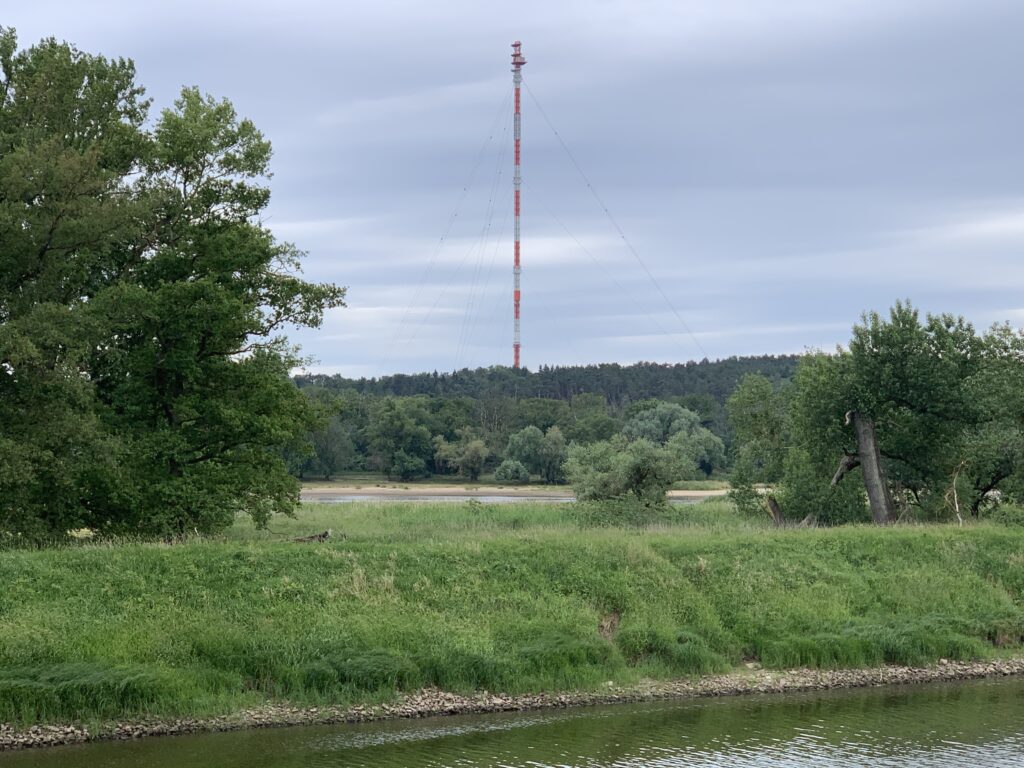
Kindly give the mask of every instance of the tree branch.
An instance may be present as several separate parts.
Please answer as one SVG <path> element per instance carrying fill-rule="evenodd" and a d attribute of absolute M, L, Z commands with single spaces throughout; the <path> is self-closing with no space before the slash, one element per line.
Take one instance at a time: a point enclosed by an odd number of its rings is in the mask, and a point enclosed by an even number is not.
<path fill-rule="evenodd" d="M 835 487 L 845 476 L 849 472 L 861 465 L 859 458 L 856 454 L 852 454 L 846 453 L 840 461 L 836 471 L 831 481 L 830 486 Z"/>

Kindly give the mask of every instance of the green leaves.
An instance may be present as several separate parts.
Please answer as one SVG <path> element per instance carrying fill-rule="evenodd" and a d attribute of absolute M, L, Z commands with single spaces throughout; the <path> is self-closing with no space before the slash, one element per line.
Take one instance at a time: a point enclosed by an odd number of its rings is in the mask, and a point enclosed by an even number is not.
<path fill-rule="evenodd" d="M 565 472 L 580 501 L 596 501 L 632 497 L 647 506 L 664 504 L 666 490 L 678 477 L 680 470 L 678 458 L 671 452 L 643 438 L 630 442 L 620 436 L 612 440 L 585 445 L 572 444 L 568 451 Z"/>
<path fill-rule="evenodd" d="M 279 241 L 256 220 L 268 201 L 270 145 L 250 121 L 238 117 L 230 103 L 187 89 L 151 130 L 144 125 L 148 109 L 130 62 L 91 56 L 51 40 L 17 53 L 12 32 L 0 30 L 0 343 L 0 424 L 11 451 L 0 473 L 0 527 L 20 533 L 60 535 L 77 525 L 147 536 L 222 529 L 241 511 L 262 522 L 273 512 L 289 513 L 297 500 L 297 485 L 278 456 L 316 421 L 317 411 L 287 378 L 298 359 L 281 334 L 289 325 L 318 325 L 326 308 L 343 306 L 344 288 L 305 282 L 299 275 L 300 251 Z"/>
<path fill-rule="evenodd" d="M 826 523 L 864 519 L 863 497 L 855 482 L 831 483 L 841 457 L 857 454 L 857 441 L 846 414 L 858 412 L 873 420 L 883 466 L 900 511 L 925 519 L 973 513 L 994 502 L 993 491 L 1015 487 L 1024 459 L 1024 337 L 1006 325 L 980 335 L 962 318 L 947 315 L 921 316 L 909 303 L 898 302 L 886 317 L 868 312 L 853 329 L 849 350 L 806 355 L 800 362 L 787 415 L 769 382 L 746 378 L 729 400 L 729 414 L 739 442 L 736 483 L 749 489 L 753 483 L 781 481 L 775 493 L 791 519 L 811 515 Z M 743 492 L 739 499 L 749 506 L 756 506 L 756 496 Z M 860 480 L 859 468 L 850 472 Z"/>
<path fill-rule="evenodd" d="M 226 100 L 217 101 L 201 94 L 197 88 L 185 88 L 173 109 L 164 110 L 154 133 L 154 154 L 153 169 L 159 176 L 170 199 L 192 223 L 217 220 L 244 221 L 257 214 L 269 201 L 269 189 L 251 182 L 269 177 L 268 166 L 271 155 L 271 146 L 249 120 L 239 120 L 233 106 Z"/>
<path fill-rule="evenodd" d="M 505 453 L 509 459 L 522 464 L 529 473 L 538 474 L 548 483 L 556 483 L 562 479 L 562 468 L 566 455 L 566 443 L 564 435 L 558 426 L 552 425 L 544 433 L 538 426 L 530 425 L 510 435 Z"/>

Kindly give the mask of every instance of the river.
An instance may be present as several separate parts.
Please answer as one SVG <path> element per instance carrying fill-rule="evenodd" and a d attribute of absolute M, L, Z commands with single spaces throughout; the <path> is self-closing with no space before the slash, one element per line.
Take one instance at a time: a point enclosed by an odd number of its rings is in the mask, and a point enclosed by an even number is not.
<path fill-rule="evenodd" d="M 919 768 L 1024 766 L 1024 680 L 1004 679 L 801 694 L 751 696 L 519 713 L 455 717 L 349 725 L 273 729 L 179 737 L 152 738 L 130 743 L 107 742 L 0 755 L 1 768 L 329 768 L 372 766 L 376 768 L 605 768 L 669 768 L 681 766 L 753 768 L 784 766 L 788 768 L 856 766 Z"/>
<path fill-rule="evenodd" d="M 321 492 L 315 495 L 303 493 L 301 500 L 307 503 L 343 503 L 366 502 L 388 503 L 399 502 L 458 503 L 473 500 L 488 504 L 541 503 L 567 503 L 576 501 L 575 497 L 570 495 L 544 495 L 540 494 L 522 495 L 505 495 L 498 493 L 425 494 L 405 493 L 388 494 L 384 493 L 364 494 L 348 492 L 334 494 Z M 714 496 L 708 495 L 669 497 L 668 501 L 675 505 L 696 504 Z"/>

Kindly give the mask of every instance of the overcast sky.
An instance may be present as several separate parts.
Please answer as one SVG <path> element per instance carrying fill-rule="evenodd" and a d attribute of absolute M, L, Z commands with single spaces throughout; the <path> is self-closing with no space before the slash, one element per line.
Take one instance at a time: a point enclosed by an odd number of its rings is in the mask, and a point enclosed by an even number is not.
<path fill-rule="evenodd" d="M 52 35 L 93 53 L 133 58 L 156 111 L 171 104 L 183 84 L 228 98 L 274 142 L 273 201 L 265 223 L 307 252 L 306 277 L 349 286 L 348 307 L 330 312 L 321 329 L 291 333 L 318 370 L 354 376 L 511 364 L 511 41 L 521 38 L 525 57 L 523 115 L 523 365 L 685 360 L 827 348 L 846 340 L 860 313 L 908 297 L 923 310 L 962 313 L 982 327 L 1000 319 L 1024 324 L 1024 7 L 1018 0 L 703 0 L 352 2 L 56 2 L 8 3 L 0 23 L 16 27 L 22 46 Z"/>

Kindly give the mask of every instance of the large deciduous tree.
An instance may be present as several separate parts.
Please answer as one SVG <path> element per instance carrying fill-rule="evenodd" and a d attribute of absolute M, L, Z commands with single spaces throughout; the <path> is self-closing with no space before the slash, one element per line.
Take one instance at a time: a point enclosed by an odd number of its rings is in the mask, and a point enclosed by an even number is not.
<path fill-rule="evenodd" d="M 551 426 L 543 433 L 538 427 L 531 425 L 509 436 L 506 454 L 509 459 L 520 462 L 532 473 L 540 475 L 546 483 L 558 483 L 562 478 L 562 468 L 566 454 L 566 442 L 559 426 Z"/>
<path fill-rule="evenodd" d="M 898 514 L 893 495 L 893 487 L 919 501 L 949 474 L 950 466 L 955 463 L 967 431 L 979 422 L 980 416 L 965 384 L 982 368 L 983 344 L 968 322 L 948 315 L 928 316 L 922 324 L 918 312 L 907 303 L 896 303 L 885 320 L 878 313 L 870 313 L 854 328 L 849 350 L 834 358 L 839 390 L 833 405 L 843 408 L 841 432 L 843 452 L 832 483 L 838 483 L 851 468 L 859 467 L 874 522 L 885 523 L 894 520 Z"/>
<path fill-rule="evenodd" d="M 659 506 L 665 503 L 667 490 L 678 477 L 680 471 L 678 457 L 644 437 L 631 441 L 620 435 L 608 440 L 585 445 L 575 443 L 569 448 L 565 471 L 580 501 L 597 501 L 614 500 L 638 502 L 646 506 Z"/>
<path fill-rule="evenodd" d="M 367 428 L 368 443 L 371 467 L 382 472 L 389 478 L 395 477 L 406 480 L 429 475 L 428 462 L 433 458 L 434 452 L 430 430 L 420 421 L 424 416 L 414 404 L 397 400 L 392 397 L 379 402 L 371 414 Z"/>
<path fill-rule="evenodd" d="M 654 401 L 631 417 L 623 427 L 622 434 L 631 440 L 645 439 L 656 445 L 663 446 L 678 457 L 681 476 L 675 479 L 695 479 L 698 470 L 707 476 L 725 464 L 725 449 L 722 440 L 702 425 L 697 414 L 674 403 Z"/>
<path fill-rule="evenodd" d="M 811 517 L 827 522 L 857 521 L 867 508 L 876 524 L 889 523 L 907 513 L 930 519 L 969 511 L 976 515 L 1001 487 L 1019 475 L 1024 457 L 1024 399 L 1020 394 L 1024 376 L 1024 341 L 1020 333 L 1002 325 L 980 335 L 963 318 L 934 314 L 923 318 L 907 303 L 897 303 L 886 318 L 871 312 L 853 330 L 850 346 L 833 354 L 809 354 L 801 360 L 794 383 L 785 445 L 767 452 L 766 466 L 776 466 L 781 458 L 783 470 L 774 493 L 776 519 Z M 756 389 L 748 383 L 729 403 L 742 453 L 774 442 L 761 434 L 751 426 L 772 416 L 762 412 L 770 394 L 762 382 Z"/>
<path fill-rule="evenodd" d="M 763 488 L 777 485 L 783 476 L 786 456 L 790 443 L 789 423 L 790 389 L 778 387 L 761 374 L 747 374 L 738 382 L 737 386 L 726 402 L 725 408 L 733 433 L 733 462 L 729 495 L 741 510 L 752 513 L 767 508 L 777 524 L 783 522 L 777 496 L 777 490 L 762 492 Z"/>
<path fill-rule="evenodd" d="M 241 510 L 263 523 L 272 512 L 291 512 L 299 490 L 276 450 L 307 430 L 316 413 L 287 377 L 298 360 L 281 333 L 288 325 L 318 326 L 325 308 L 342 305 L 343 288 L 306 282 L 299 275 L 299 252 L 259 224 L 270 195 L 266 185 L 271 147 L 249 120 L 239 119 L 231 105 L 190 89 L 152 125 L 131 63 L 87 55 L 52 39 L 18 53 L 12 31 L 1 31 L 0 46 L 0 423 L 4 431 L 0 467 L 0 528 L 23 535 L 57 534 L 82 524 L 102 531 L 163 535 L 224 527 Z"/>

